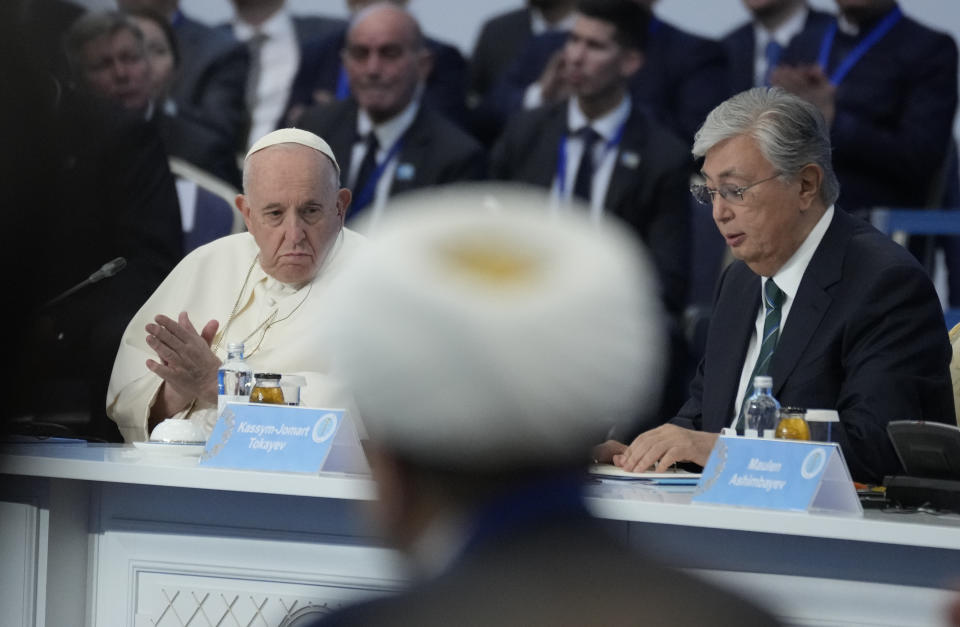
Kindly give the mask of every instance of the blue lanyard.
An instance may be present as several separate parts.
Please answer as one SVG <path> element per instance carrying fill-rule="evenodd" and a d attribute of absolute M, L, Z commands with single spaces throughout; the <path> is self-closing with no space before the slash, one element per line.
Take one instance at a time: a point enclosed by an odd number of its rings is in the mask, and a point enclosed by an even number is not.
<path fill-rule="evenodd" d="M 565 133 L 560 141 L 558 154 L 556 175 L 558 183 L 559 194 L 561 197 L 565 194 L 566 184 L 567 146 L 568 134 Z M 606 142 L 600 157 L 596 162 L 597 167 L 602 163 L 610 150 L 617 147 L 621 142 L 624 132 L 627 120 L 625 119 L 620 125 L 612 138 Z M 585 150 L 581 160 L 587 156 Z"/>
<path fill-rule="evenodd" d="M 349 82 L 345 68 L 342 64 L 339 71 L 335 94 L 335 100 L 340 101 L 347 99 L 350 95 L 350 89 Z"/>
<path fill-rule="evenodd" d="M 839 85 L 850 71 L 865 54 L 871 48 L 891 30 L 898 21 L 902 18 L 903 14 L 899 6 L 895 6 L 887 16 L 869 32 L 857 46 L 843 59 L 839 65 L 829 77 L 831 84 L 835 86 Z M 821 68 L 826 72 L 829 65 L 830 54 L 837 30 L 837 23 L 835 19 L 829 26 L 822 39 L 818 62 Z"/>
<path fill-rule="evenodd" d="M 403 137 L 402 135 L 392 146 L 383 160 L 377 163 L 377 167 L 372 173 L 362 189 L 353 202 L 353 209 L 358 210 L 363 209 L 374 197 L 379 180 L 383 174 L 387 166 L 400 150 L 402 145 Z"/>

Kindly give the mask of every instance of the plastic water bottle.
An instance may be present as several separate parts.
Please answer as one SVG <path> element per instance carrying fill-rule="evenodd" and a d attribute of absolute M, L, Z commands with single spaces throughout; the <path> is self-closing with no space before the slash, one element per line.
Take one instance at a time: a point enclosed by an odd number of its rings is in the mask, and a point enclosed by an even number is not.
<path fill-rule="evenodd" d="M 745 433 L 748 437 L 758 437 L 773 438 L 775 433 L 779 416 L 780 404 L 772 395 L 772 377 L 759 375 L 754 378 L 754 391 L 744 407 Z"/>
<path fill-rule="evenodd" d="M 244 343 L 229 343 L 227 360 L 221 366 L 218 372 L 218 417 L 228 402 L 248 402 L 253 382 L 253 370 L 244 360 Z"/>

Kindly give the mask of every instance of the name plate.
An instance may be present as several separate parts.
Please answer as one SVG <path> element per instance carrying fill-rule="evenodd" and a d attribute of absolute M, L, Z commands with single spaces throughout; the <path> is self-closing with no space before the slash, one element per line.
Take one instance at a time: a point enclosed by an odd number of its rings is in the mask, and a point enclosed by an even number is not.
<path fill-rule="evenodd" d="M 343 409 L 322 409 L 280 405 L 247 403 L 228 403 L 220 415 L 198 463 L 203 466 L 239 469 L 307 473 L 336 472 L 366 475 L 369 471 L 353 422 Z"/>
<path fill-rule="evenodd" d="M 840 513 L 862 515 L 862 509 L 839 446 L 834 443 L 830 443 L 720 436 L 704 469 L 692 501 L 698 503 L 718 504 L 792 511 Z"/>

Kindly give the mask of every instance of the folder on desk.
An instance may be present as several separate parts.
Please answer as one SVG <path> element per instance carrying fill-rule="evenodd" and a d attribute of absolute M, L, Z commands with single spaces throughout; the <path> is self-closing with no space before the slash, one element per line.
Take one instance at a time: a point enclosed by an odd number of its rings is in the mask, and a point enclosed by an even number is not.
<path fill-rule="evenodd" d="M 626 471 L 612 464 L 594 464 L 589 467 L 589 473 L 596 478 L 605 479 L 631 481 L 637 481 L 659 485 L 696 485 L 700 478 L 700 474 L 678 469 L 673 469 L 666 472 L 632 472 Z"/>

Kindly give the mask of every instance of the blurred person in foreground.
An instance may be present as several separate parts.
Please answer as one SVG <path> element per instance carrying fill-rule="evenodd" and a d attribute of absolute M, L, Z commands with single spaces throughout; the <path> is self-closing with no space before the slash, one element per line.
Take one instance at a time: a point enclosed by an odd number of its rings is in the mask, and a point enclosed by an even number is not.
<path fill-rule="evenodd" d="M 216 421 L 217 372 L 230 342 L 244 342 L 248 364 L 256 371 L 298 373 L 307 379 L 303 403 L 332 402 L 323 362 L 326 350 L 315 342 L 317 327 L 322 326 L 332 302 L 326 296 L 327 285 L 362 244 L 362 238 L 342 227 L 351 192 L 339 187 L 339 168 L 332 151 L 320 137 L 300 129 L 282 129 L 266 135 L 253 145 L 244 160 L 244 192 L 236 197 L 236 206 L 243 216 L 248 232 L 224 237 L 193 251 L 175 268 L 129 323 L 116 357 L 107 400 L 107 413 L 117 424 L 126 441 L 144 440 L 157 423 L 171 417 L 193 420 L 209 433 Z"/>
<path fill-rule="evenodd" d="M 713 625 L 774 625 L 769 616 L 695 578 L 649 561 L 612 536 L 586 512 L 582 494 L 591 438 L 631 416 L 656 393 L 664 342 L 652 271 L 637 242 L 624 231 L 608 225 L 598 229 L 580 214 L 545 218 L 546 194 L 486 186 L 438 189 L 400 203 L 382 224 L 377 238 L 336 283 L 332 294 L 338 306 L 328 327 L 334 364 L 353 390 L 370 435 L 368 453 L 379 494 L 377 510 L 388 539 L 410 558 L 416 579 L 409 591 L 361 604 L 324 618 L 323 625 L 613 625 L 641 610 L 648 624 Z"/>
<path fill-rule="evenodd" d="M 679 460 L 704 465 L 722 428 L 742 430 L 742 406 L 751 393 L 754 375 L 772 375 L 773 393 L 783 406 L 838 410 L 841 428 L 833 430 L 854 480 L 878 484 L 885 475 L 901 472 L 901 465 L 885 431 L 888 421 L 907 419 L 953 422 L 954 412 L 949 365 L 951 349 L 936 293 L 926 273 L 907 251 L 866 223 L 834 205 L 840 190 L 831 162 L 830 136 L 826 122 L 815 106 L 778 88 L 758 88 L 738 94 L 713 110 L 697 134 L 693 154 L 704 159 L 701 172 L 707 183 L 690 187 L 698 201 L 712 205 L 714 220 L 736 260 L 719 279 L 704 357 L 690 386 L 690 397 L 671 423 L 639 435 L 629 446 L 609 441 L 596 450 L 598 459 L 612 461 L 626 470 L 665 469 Z"/>

